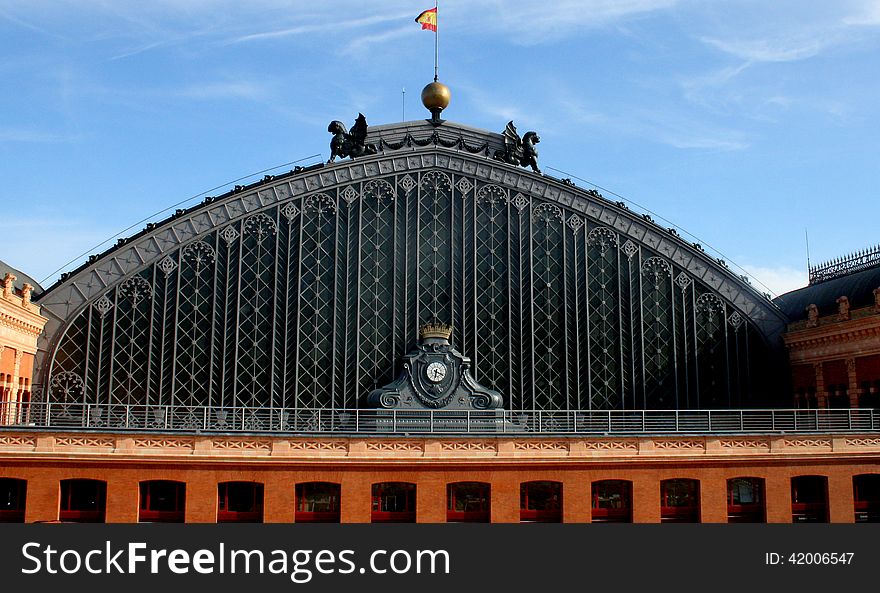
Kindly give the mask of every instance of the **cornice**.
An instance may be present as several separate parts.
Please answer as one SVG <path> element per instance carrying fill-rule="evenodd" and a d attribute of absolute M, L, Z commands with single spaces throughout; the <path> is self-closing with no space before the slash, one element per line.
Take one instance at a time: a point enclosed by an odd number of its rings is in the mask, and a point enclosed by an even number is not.
<path fill-rule="evenodd" d="M 203 464 L 291 464 L 382 465 L 513 464 L 634 463 L 770 461 L 815 460 L 823 461 L 862 460 L 880 461 L 880 434 L 753 435 L 669 436 L 642 437 L 466 438 L 459 439 L 334 437 L 326 438 L 242 436 L 238 437 L 159 434 L 48 434 L 39 431 L 4 431 L 0 432 L 0 460 L 37 461 L 69 461 L 109 463 L 129 462 Z"/>
<path fill-rule="evenodd" d="M 783 340 L 786 346 L 792 354 L 801 353 L 831 346 L 838 346 L 836 354 L 840 354 L 847 349 L 839 347 L 851 345 L 852 354 L 862 356 L 876 353 L 880 353 L 880 315 L 809 328 L 792 331 L 783 335 Z M 820 359 L 823 355 L 816 354 Z"/>

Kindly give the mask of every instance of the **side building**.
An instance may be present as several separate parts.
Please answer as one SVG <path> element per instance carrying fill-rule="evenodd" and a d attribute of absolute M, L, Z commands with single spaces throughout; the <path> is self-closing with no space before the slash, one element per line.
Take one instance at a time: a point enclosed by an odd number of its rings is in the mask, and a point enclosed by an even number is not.
<path fill-rule="evenodd" d="M 32 396 L 20 397 L 0 432 L 0 517 L 18 521 L 509 522 L 848 522 L 880 520 L 880 416 L 868 397 L 837 407 L 824 382 L 812 399 L 800 395 L 799 368 L 813 359 L 799 357 L 797 304 L 773 302 L 698 246 L 598 193 L 523 167 L 515 151 L 520 140 L 512 123 L 502 135 L 438 119 L 371 127 L 365 143 L 357 146 L 341 125 L 334 129 L 334 154 L 357 156 L 264 178 L 153 224 L 64 276 L 26 309 L 46 322 L 34 352 Z"/>

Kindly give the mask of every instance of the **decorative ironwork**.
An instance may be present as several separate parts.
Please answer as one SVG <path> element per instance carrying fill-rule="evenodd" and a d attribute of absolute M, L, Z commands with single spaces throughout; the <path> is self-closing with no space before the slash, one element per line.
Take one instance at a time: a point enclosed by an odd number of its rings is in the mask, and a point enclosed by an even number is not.
<path fill-rule="evenodd" d="M 507 408 L 525 413 L 583 408 L 593 410 L 753 405 L 764 400 L 762 364 L 767 347 L 755 326 L 699 274 L 662 255 L 659 246 L 624 237 L 616 224 L 600 222 L 589 210 L 557 202 L 499 180 L 490 183 L 470 172 L 429 168 L 346 178 L 344 183 L 257 205 L 238 202 L 207 206 L 217 222 L 96 294 L 58 331 L 48 372 L 51 402 L 62 401 L 75 391 L 77 400 L 94 405 L 170 405 L 176 410 L 249 408 L 288 412 L 363 408 L 368 394 L 401 374 L 404 356 L 415 348 L 418 327 L 436 319 L 458 327 L 455 346 L 470 360 L 473 379 L 502 394 Z M 210 416 L 211 424 L 295 426 L 294 417 L 223 418 Z M 185 421 L 148 413 L 144 421 L 156 426 Z M 82 389 L 71 391 L 52 381 L 79 376 Z M 118 421 L 106 411 L 100 422 Z"/>
<path fill-rule="evenodd" d="M 833 259 L 810 268 L 809 273 L 809 285 L 816 284 L 864 270 L 880 265 L 880 244 L 873 247 L 858 251 L 843 257 Z"/>
<path fill-rule="evenodd" d="M 197 433 L 263 433 L 292 432 L 310 434 L 366 435 L 370 434 L 529 435 L 655 435 L 659 434 L 728 435 L 837 433 L 858 435 L 875 434 L 880 430 L 880 409 L 833 409 L 569 410 L 546 411 L 411 409 L 317 409 L 123 405 L 46 402 L 21 403 L 20 423 L 59 429 L 89 429 L 102 432 L 128 431 Z M 66 437 L 58 440 L 68 445 L 114 447 L 114 438 Z M 721 447 L 767 449 L 770 443 L 751 437 L 740 443 L 730 437 L 722 440 Z M 789 447 L 830 446 L 830 439 L 783 439 Z M 848 446 L 877 447 L 878 438 L 846 438 Z M 604 446 L 587 443 L 587 449 L 636 449 L 633 443 Z M 369 446 L 376 450 L 390 445 L 380 440 L 371 442 Z M 247 443 L 228 441 L 229 447 L 248 447 Z"/>

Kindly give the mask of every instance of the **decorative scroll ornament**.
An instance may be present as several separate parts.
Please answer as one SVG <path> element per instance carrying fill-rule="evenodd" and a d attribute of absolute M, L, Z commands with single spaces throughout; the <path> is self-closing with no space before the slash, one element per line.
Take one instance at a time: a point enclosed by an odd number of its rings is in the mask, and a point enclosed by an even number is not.
<path fill-rule="evenodd" d="M 203 241 L 197 241 L 186 246 L 183 250 L 183 256 L 186 261 L 192 263 L 197 272 L 214 262 L 215 252 L 212 246 Z"/>
<path fill-rule="evenodd" d="M 617 233 L 606 227 L 597 227 L 590 231 L 588 238 L 588 242 L 590 246 L 598 247 L 600 253 L 604 255 L 605 252 L 612 247 L 618 246 L 618 238 Z"/>
<path fill-rule="evenodd" d="M 638 252 L 638 248 L 631 240 L 627 240 L 623 245 L 621 249 L 627 257 L 629 260 Z"/>
<path fill-rule="evenodd" d="M 274 220 L 264 213 L 259 213 L 245 220 L 244 227 L 245 233 L 256 237 L 258 242 L 271 235 L 274 235 L 276 231 L 276 225 Z"/>
<path fill-rule="evenodd" d="M 93 306 L 101 316 L 103 316 L 112 309 L 113 305 L 112 301 L 105 295 L 96 300 Z"/>
<path fill-rule="evenodd" d="M 502 204 L 506 204 L 507 200 L 507 194 L 504 189 L 496 185 L 486 185 L 480 189 L 477 195 L 477 204 L 485 204 L 493 207 Z"/>
<path fill-rule="evenodd" d="M 167 277 L 177 268 L 177 263 L 171 256 L 167 256 L 159 262 L 158 267 Z"/>
<path fill-rule="evenodd" d="M 134 276 L 123 283 L 119 289 L 121 296 L 128 298 L 136 305 L 141 301 L 145 299 L 149 299 L 152 295 L 152 288 L 148 281 L 140 276 Z"/>
<path fill-rule="evenodd" d="M 304 211 L 307 213 L 320 215 L 326 213 L 333 216 L 336 212 L 336 205 L 333 199 L 325 194 L 321 193 L 308 196 L 305 200 L 303 205 Z"/>
<path fill-rule="evenodd" d="M 707 315 L 709 318 L 713 318 L 715 314 L 723 313 L 724 309 L 724 305 L 721 299 L 716 295 L 712 293 L 704 293 L 697 298 L 696 303 L 696 308 L 697 312 Z"/>
<path fill-rule="evenodd" d="M 552 222 L 558 222 L 562 220 L 562 211 L 558 206 L 548 203 L 541 203 L 533 209 L 533 215 L 535 220 L 549 225 Z"/>
<path fill-rule="evenodd" d="M 360 113 L 349 133 L 342 121 L 334 120 L 328 126 L 328 132 L 334 135 L 330 143 L 331 156 L 327 163 L 333 163 L 337 156 L 341 158 L 349 157 L 353 159 L 360 156 L 376 154 L 378 149 L 375 144 L 366 144 L 367 130 L 367 123 L 364 115 Z"/>
<path fill-rule="evenodd" d="M 300 212 L 296 205 L 291 201 L 284 205 L 281 209 L 281 213 L 289 222 L 293 220 Z"/>
<path fill-rule="evenodd" d="M 660 257 L 650 257 L 642 263 L 642 273 L 643 275 L 652 277 L 656 288 L 658 288 L 663 279 L 670 276 L 671 270 L 669 263 Z"/>
<path fill-rule="evenodd" d="M 60 401 L 65 403 L 81 401 L 84 390 L 84 380 L 77 374 L 70 371 L 64 371 L 53 376 L 50 382 L 50 388 L 52 395 L 56 401 Z"/>
<path fill-rule="evenodd" d="M 231 225 L 224 228 L 220 233 L 221 238 L 228 244 L 234 242 L 239 236 L 239 232 Z"/>
<path fill-rule="evenodd" d="M 432 322 L 421 329 L 419 342 L 414 350 L 403 357 L 403 370 L 399 377 L 387 386 L 372 391 L 366 400 L 369 406 L 390 409 L 436 409 L 459 410 L 485 410 L 499 408 L 504 404 L 500 393 L 477 383 L 470 374 L 471 360 L 460 353 L 450 344 L 451 326 Z"/>
<path fill-rule="evenodd" d="M 364 187 L 364 197 L 368 199 L 373 199 L 381 201 L 383 198 L 393 200 L 395 197 L 395 193 L 391 184 L 384 180 L 373 180 L 366 183 Z"/>
<path fill-rule="evenodd" d="M 517 209 L 521 215 L 523 211 L 529 204 L 529 200 L 519 192 L 511 200 L 511 202 Z"/>
<path fill-rule="evenodd" d="M 507 125 L 503 133 L 505 149 L 496 151 L 494 155 L 494 159 L 511 164 L 525 167 L 530 166 L 537 173 L 541 173 L 537 163 L 538 156 L 538 152 L 535 145 L 540 142 L 540 138 L 536 132 L 532 131 L 527 132 L 522 138 L 518 134 L 513 122 L 511 120 Z"/>

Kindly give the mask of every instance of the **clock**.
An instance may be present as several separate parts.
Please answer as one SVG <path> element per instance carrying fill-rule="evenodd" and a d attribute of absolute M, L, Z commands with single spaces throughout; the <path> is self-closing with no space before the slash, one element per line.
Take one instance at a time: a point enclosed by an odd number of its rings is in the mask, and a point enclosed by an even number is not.
<path fill-rule="evenodd" d="M 428 380 L 435 383 L 439 383 L 445 378 L 447 371 L 446 365 L 440 362 L 432 362 L 427 366 L 426 373 Z"/>

